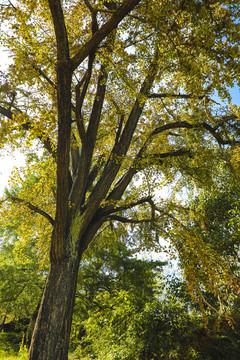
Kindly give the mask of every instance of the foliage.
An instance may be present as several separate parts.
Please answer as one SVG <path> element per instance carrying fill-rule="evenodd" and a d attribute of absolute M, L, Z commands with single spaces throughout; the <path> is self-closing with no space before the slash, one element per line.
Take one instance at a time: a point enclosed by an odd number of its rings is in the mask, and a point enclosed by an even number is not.
<path fill-rule="evenodd" d="M 47 263 L 46 256 L 50 251 L 50 267 L 29 358 L 67 358 L 67 353 L 79 262 L 91 242 L 98 239 L 99 233 L 108 231 L 108 224 L 121 223 L 132 242 L 137 239 L 136 249 L 158 247 L 160 237 L 168 233 L 174 246 L 178 249 L 193 293 L 200 294 L 200 283 L 208 278 L 212 285 L 208 287 L 216 296 L 223 281 L 231 289 L 238 288 L 232 277 L 226 260 L 222 267 L 222 256 L 210 243 L 206 245 L 198 229 L 193 229 L 189 240 L 185 227 L 180 226 L 178 237 L 171 232 L 171 223 L 182 204 L 177 204 L 174 197 L 179 189 L 194 189 L 211 184 L 213 173 L 220 159 L 231 153 L 239 142 L 239 109 L 230 104 L 229 87 L 239 83 L 239 1 L 164 1 L 151 0 L 99 1 L 93 4 L 90 0 L 68 2 L 59 0 L 25 1 L 3 2 L 0 16 L 6 31 L 1 32 L 1 41 L 9 50 L 12 62 L 1 76 L 0 83 L 1 145 L 21 148 L 28 156 L 27 168 L 13 173 L 12 187 L 1 200 L 3 226 L 15 224 L 19 248 L 31 248 L 31 240 L 35 241 L 39 262 L 42 267 Z M 173 190 L 172 197 L 162 201 L 156 194 L 168 184 Z M 225 102 L 224 106 L 217 104 L 213 97 L 217 94 Z M 46 349 L 58 349 L 58 353 L 43 355 Z M 15 213 L 19 218 L 18 223 L 14 220 Z M 38 152 L 39 156 L 32 156 L 32 152 Z M 44 330 L 47 322 L 49 334 Z"/>
<path fill-rule="evenodd" d="M 1 319 L 1 323 L 7 320 L 8 322 L 12 320 L 20 321 L 21 319 L 30 318 L 32 313 L 36 310 L 43 288 L 44 280 L 44 275 L 38 272 L 38 266 L 36 262 L 36 256 L 34 253 L 35 249 L 32 247 L 25 250 L 26 255 L 32 259 L 25 262 L 18 258 L 13 251 L 15 245 L 9 244 L 1 247 L 1 252 L 0 257 L 1 261 L 0 270 L 0 299 Z"/>
<path fill-rule="evenodd" d="M 88 256 L 82 263 L 77 292 L 72 331 L 71 346 L 71 359 L 78 359 L 105 358 L 110 360 L 117 359 L 158 359 L 162 357 L 166 359 L 191 360 L 200 359 L 215 360 L 223 358 L 230 359 L 238 359 L 240 351 L 239 344 L 239 315 L 237 301 L 231 308 L 231 316 L 236 327 L 232 330 L 226 319 L 217 324 L 218 314 L 213 313 L 209 314 L 209 322 L 206 328 L 201 310 L 198 304 L 192 302 L 185 281 L 175 278 L 169 278 L 162 274 L 162 263 L 157 261 L 141 260 L 135 258 L 122 242 L 116 240 L 113 244 L 108 238 L 104 237 L 93 245 Z M 212 301 L 211 294 L 203 293 L 207 300 Z M 109 231 L 109 236 L 113 235 Z"/>
<path fill-rule="evenodd" d="M 4 327 L 5 322 L 11 324 L 11 322 L 18 324 L 13 329 L 13 330 L 22 332 L 26 327 L 38 305 L 43 289 L 45 278 L 44 271 L 39 272 L 39 267 L 37 261 L 37 252 L 33 245 L 25 247 L 24 251 L 18 254 L 15 247 L 15 239 L 8 229 L 8 239 L 2 239 L 0 255 L 0 303 L 1 315 L 0 319 L 1 323 L 1 327 Z"/>
<path fill-rule="evenodd" d="M 162 266 L 166 264 L 160 261 L 155 261 L 136 259 L 123 243 L 117 240 L 114 244 L 108 243 L 108 239 L 103 239 L 105 242 L 98 242 L 91 250 L 91 252 L 83 262 L 80 268 L 79 281 L 76 296 L 76 300 L 72 333 L 75 337 L 82 328 L 84 321 L 88 320 L 89 316 L 93 317 L 93 313 L 98 314 L 112 313 L 116 304 L 127 298 L 134 303 L 135 310 L 143 308 L 146 303 L 152 298 L 157 291 L 157 278 L 161 276 Z"/>
<path fill-rule="evenodd" d="M 24 354 L 19 355 L 16 355 L 10 354 L 6 352 L 0 352 L 0 359 L 3 360 L 23 360 L 27 359 L 27 354 L 23 355 Z"/>
<path fill-rule="evenodd" d="M 14 333 L 7 333 L 1 332 L 0 335 L 0 354 L 4 352 L 13 353 L 17 353 L 19 350 L 19 344 L 21 344 L 22 338 L 22 334 L 13 332 Z"/>
<path fill-rule="evenodd" d="M 78 324 L 80 330 L 74 344 L 80 344 L 71 355 L 70 359 L 100 359 L 105 358 L 109 360 L 124 359 L 163 359 L 192 360 L 203 360 L 238 359 L 240 351 L 239 344 L 239 327 L 231 331 L 227 322 L 219 324 L 216 328 L 216 317 L 212 317 L 211 321 L 206 329 L 200 312 L 190 300 L 184 301 L 189 294 L 184 290 L 176 296 L 169 286 L 178 290 L 182 282 L 166 284 L 163 279 L 159 279 L 159 288 L 139 307 L 139 298 L 134 297 L 132 292 L 124 290 L 116 292 L 107 291 L 101 287 L 100 282 L 98 293 L 95 297 L 95 302 L 85 302 L 88 309 L 87 317 Z M 78 313 L 78 306 L 75 315 L 75 321 L 83 312 Z"/>
<path fill-rule="evenodd" d="M 189 335 L 192 330 L 189 321 L 182 314 L 182 309 L 177 307 L 170 310 L 167 305 L 163 307 L 159 302 L 146 303 L 141 310 L 136 308 L 133 300 L 129 298 L 128 294 L 122 292 L 111 302 L 107 295 L 102 299 L 102 303 L 112 307 L 112 312 L 98 313 L 93 314 L 85 323 L 87 336 L 83 338 L 82 347 L 77 349 L 76 353 L 86 358 L 91 357 L 111 359 L 149 359 L 158 358 L 160 354 L 168 355 L 166 354 L 177 352 L 180 344 L 183 352 L 184 342 L 184 338 L 188 340 Z M 101 331 L 101 337 L 95 337 Z M 188 328 L 189 333 L 185 333 Z"/>
<path fill-rule="evenodd" d="M 171 235 L 175 246 L 179 254 L 181 267 L 182 267 L 189 286 L 190 291 L 194 297 L 200 301 L 203 311 L 219 311 L 219 316 L 227 316 L 229 323 L 233 325 L 230 314 L 235 301 L 238 301 L 239 295 L 239 215 L 236 210 L 239 205 L 239 196 L 240 192 L 239 183 L 232 177 L 228 167 L 224 163 L 220 163 L 218 172 L 212 187 L 204 191 L 200 191 L 198 195 L 192 198 L 188 203 L 186 207 L 181 209 L 176 215 L 175 224 L 172 229 Z"/>
<path fill-rule="evenodd" d="M 34 155 L 28 155 L 26 161 L 29 166 L 25 168 L 18 169 L 14 169 L 10 178 L 10 182 L 11 186 L 5 190 L 5 197 L 1 213 L 2 215 L 0 224 L 2 229 L 8 229 L 14 232 L 15 239 L 14 243 L 14 247 L 17 251 L 19 256 L 23 251 L 22 258 L 27 259 L 29 251 L 24 248 L 30 248 L 33 243 L 37 255 L 35 261 L 39 262 L 39 266 L 44 268 L 49 262 L 48 254 L 51 232 L 51 226 L 45 216 L 39 216 L 38 210 L 43 209 L 49 214 L 53 216 L 55 201 L 54 195 L 57 187 L 54 183 L 54 177 L 55 165 L 52 160 L 43 156 L 39 157 Z M 5 238 L 13 235 L 8 233 Z"/>

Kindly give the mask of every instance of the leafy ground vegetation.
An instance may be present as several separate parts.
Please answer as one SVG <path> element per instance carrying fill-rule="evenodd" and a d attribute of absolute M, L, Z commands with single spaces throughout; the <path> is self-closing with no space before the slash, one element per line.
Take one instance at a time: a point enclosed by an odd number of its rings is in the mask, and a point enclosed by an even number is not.
<path fill-rule="evenodd" d="M 228 91 L 231 86 L 239 86 L 239 1 L 130 0 L 116 1 L 67 0 L 5 1 L 1 3 L 1 43 L 9 51 L 10 63 L 0 74 L 1 148 L 22 150 L 26 157 L 26 166 L 13 171 L 8 187 L 1 199 L 1 224 L 0 302 L 3 343 L 8 346 L 10 334 L 21 334 L 21 347 L 29 347 L 29 360 L 66 360 L 70 351 L 72 358 L 141 359 L 239 359 L 239 190 L 240 136 L 239 107 L 233 104 Z M 165 251 L 179 262 L 182 276 L 178 279 L 164 279 L 161 262 L 142 260 L 136 255 L 144 251 Z M 169 242 L 165 249 L 162 243 L 162 238 Z"/>

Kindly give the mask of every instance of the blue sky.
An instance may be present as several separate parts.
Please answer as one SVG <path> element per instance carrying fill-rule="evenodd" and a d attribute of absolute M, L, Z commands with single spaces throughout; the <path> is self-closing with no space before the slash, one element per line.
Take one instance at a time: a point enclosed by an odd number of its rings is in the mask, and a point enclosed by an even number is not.
<path fill-rule="evenodd" d="M 240 88 L 237 86 L 233 87 L 230 91 L 230 93 L 232 97 L 232 103 L 239 106 L 240 104 Z"/>

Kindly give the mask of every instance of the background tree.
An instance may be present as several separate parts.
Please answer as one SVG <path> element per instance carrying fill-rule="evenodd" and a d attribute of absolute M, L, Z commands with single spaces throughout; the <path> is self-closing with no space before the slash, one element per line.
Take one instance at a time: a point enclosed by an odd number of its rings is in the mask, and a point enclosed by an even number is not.
<path fill-rule="evenodd" d="M 36 319 L 37 311 L 43 290 L 47 272 L 43 267 L 39 271 L 38 254 L 37 250 L 33 244 L 27 245 L 19 251 L 16 246 L 17 238 L 14 229 L 16 229 L 16 224 L 12 223 L 10 228 L 1 229 L 0 262 L 0 327 L 2 334 L 0 341 L 0 350 L 18 351 L 21 343 L 30 344 L 31 336 Z M 18 218 L 15 222 L 19 222 Z"/>
<path fill-rule="evenodd" d="M 9 195 L 4 203 L 6 209 L 14 202 L 22 205 L 44 218 L 52 227 L 50 246 L 50 267 L 32 341 L 29 359 L 67 359 L 68 347 L 79 264 L 81 256 L 106 221 L 116 221 L 129 224 L 144 223 L 150 226 L 148 233 L 150 242 L 154 226 L 158 225 L 158 235 L 164 232 L 165 214 L 170 205 L 160 208 L 154 205 L 154 189 L 157 185 L 156 181 L 164 184 L 181 179 L 207 179 L 212 161 L 218 151 L 218 146 L 232 146 L 239 142 L 238 111 L 234 108 L 222 109 L 215 105 L 211 97 L 217 89 L 219 96 L 228 97 L 227 88 L 239 80 L 238 23 L 239 3 L 230 1 L 207 2 L 189 1 L 177 1 L 168 2 L 131 0 L 121 2 L 107 1 L 94 4 L 87 0 L 68 2 L 58 0 L 36 1 L 4 2 L 2 9 L 2 23 L 8 21 L 10 29 L 1 37 L 11 54 L 13 62 L 1 80 L 1 110 L 2 117 L 1 140 L 3 145 L 11 143 L 26 148 L 37 138 L 43 146 L 43 158 L 52 158 L 56 164 L 56 178 L 44 200 L 44 204 L 39 204 L 39 193 L 25 195 L 22 187 L 21 196 Z M 138 172 L 144 184 L 140 188 L 133 184 Z M 52 215 L 52 201 L 45 203 L 45 199 L 51 199 L 55 196 L 56 205 Z M 142 206 L 145 210 L 147 217 L 138 216 L 138 210 Z"/>
<path fill-rule="evenodd" d="M 162 264 L 158 262 L 133 258 L 130 251 L 123 244 L 116 241 L 114 245 L 105 238 L 95 244 L 98 250 L 93 249 L 92 255 L 82 262 L 81 271 L 81 281 L 78 285 L 72 332 L 71 351 L 77 345 L 76 349 L 70 354 L 73 359 L 93 357 L 97 359 L 158 359 L 162 357 L 166 359 L 190 360 L 199 359 L 209 360 L 226 359 L 238 359 L 240 353 L 238 316 L 235 317 L 235 329 L 230 328 L 225 318 L 217 324 L 218 314 L 212 311 L 208 314 L 209 322 L 207 328 L 198 303 L 193 303 L 187 289 L 186 281 L 162 273 Z M 207 299 L 211 294 L 204 293 Z"/>
<path fill-rule="evenodd" d="M 184 273 L 193 297 L 199 300 L 203 311 L 209 311 L 209 307 L 213 311 L 219 314 L 220 319 L 226 317 L 233 327 L 235 322 L 234 318 L 239 316 L 237 308 L 234 304 L 239 302 L 239 214 L 238 210 L 239 206 L 239 183 L 237 171 L 232 177 L 232 168 L 231 163 L 228 158 L 227 163 L 223 161 L 219 163 L 218 171 L 212 185 L 209 189 L 201 190 L 183 207 L 179 208 L 176 212 L 171 224 L 172 228 L 169 235 L 171 236 L 179 255 L 180 264 Z M 229 314 L 234 313 L 233 317 Z"/>

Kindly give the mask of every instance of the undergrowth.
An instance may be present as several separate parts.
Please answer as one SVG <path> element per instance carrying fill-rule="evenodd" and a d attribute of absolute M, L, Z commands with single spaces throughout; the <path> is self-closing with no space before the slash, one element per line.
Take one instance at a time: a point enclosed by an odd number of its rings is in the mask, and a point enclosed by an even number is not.
<path fill-rule="evenodd" d="M 0 360 L 27 360 L 27 352 L 20 351 L 20 352 L 15 354 L 11 354 L 7 352 L 3 351 L 0 351 Z"/>

